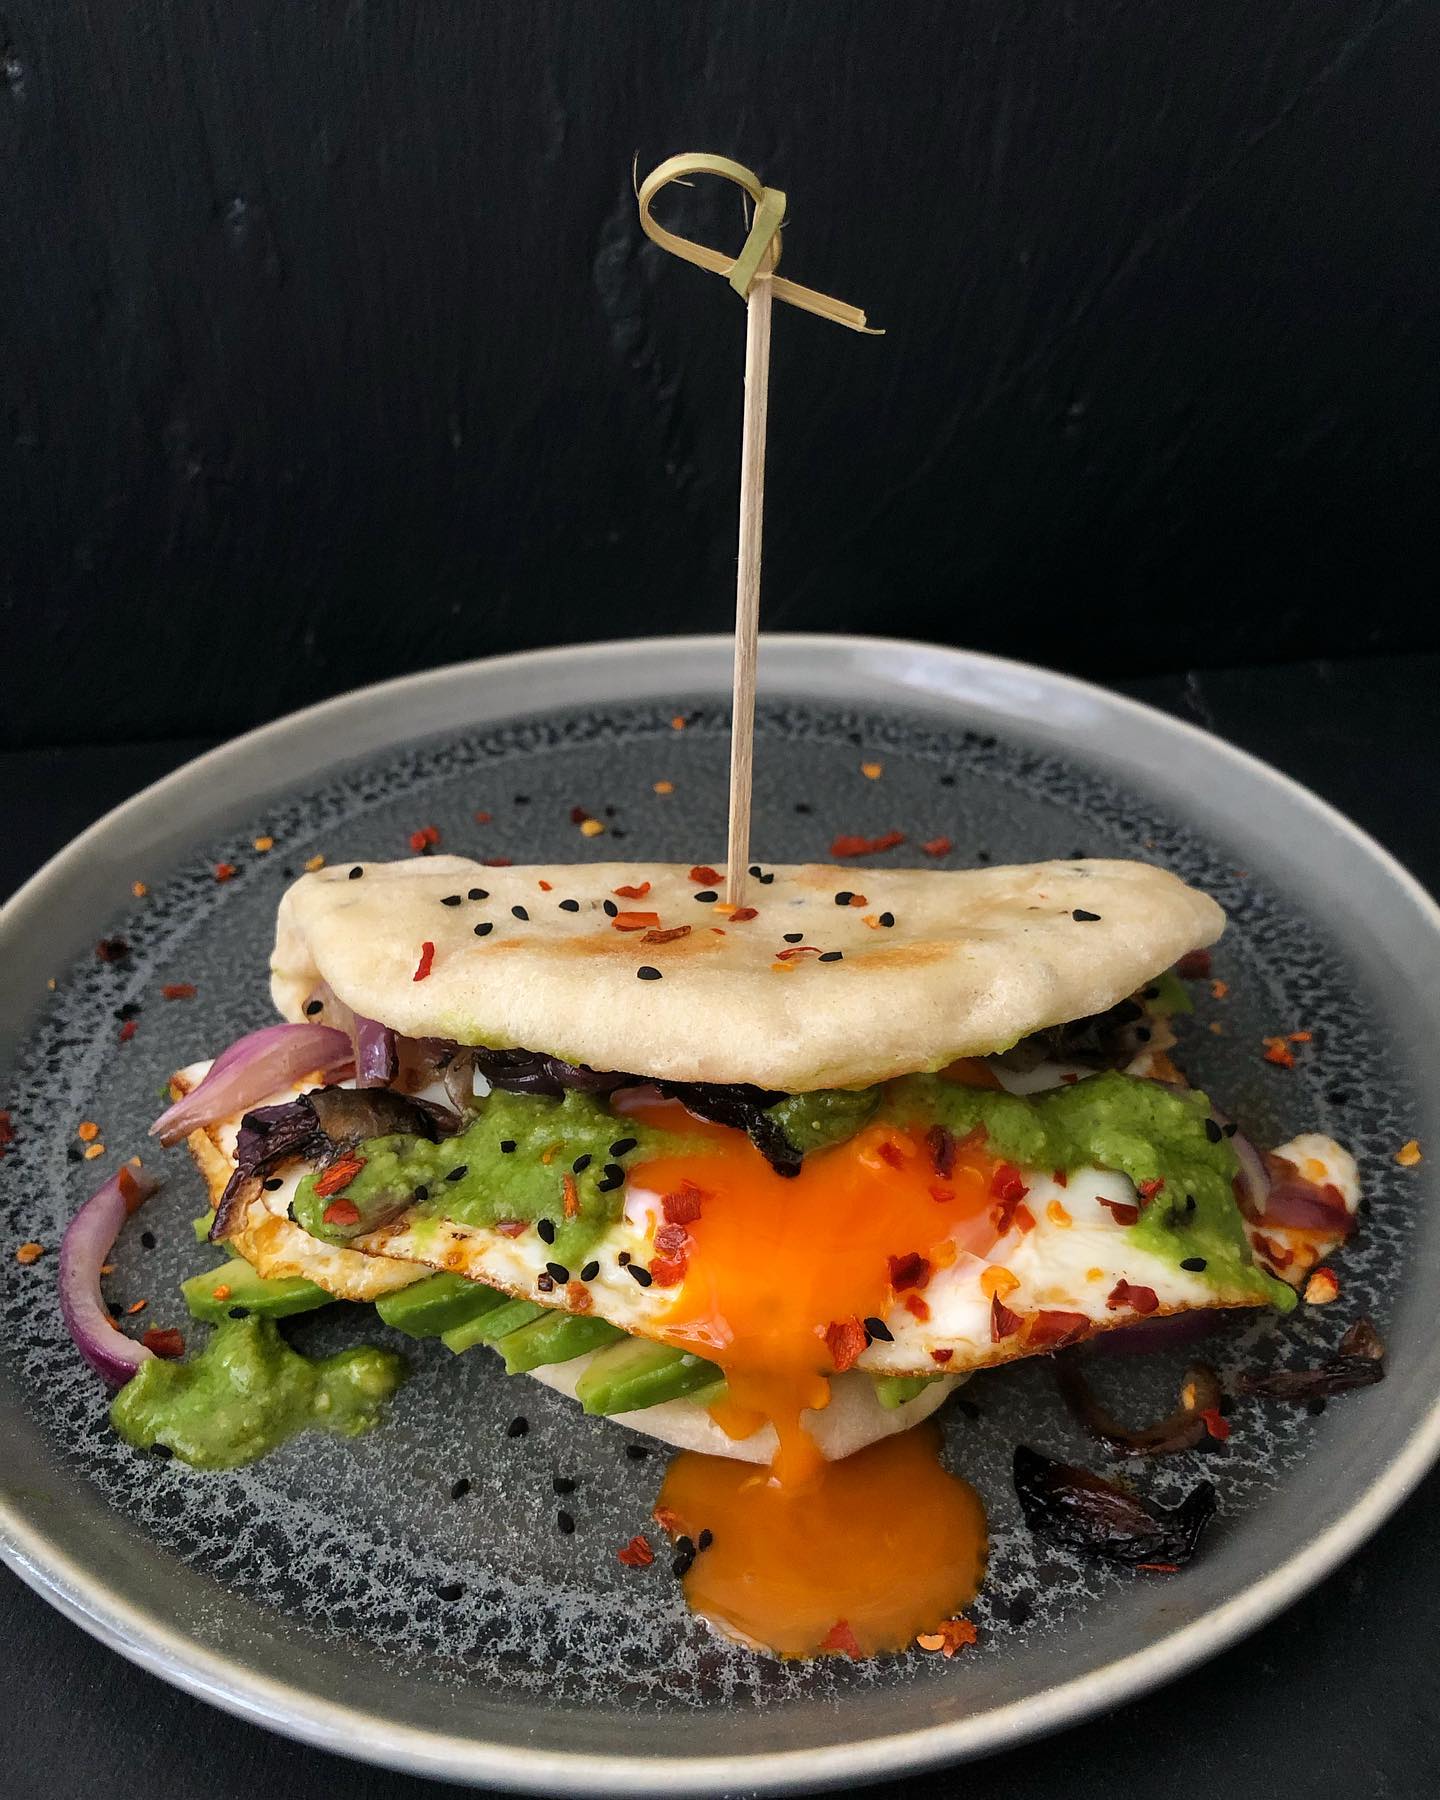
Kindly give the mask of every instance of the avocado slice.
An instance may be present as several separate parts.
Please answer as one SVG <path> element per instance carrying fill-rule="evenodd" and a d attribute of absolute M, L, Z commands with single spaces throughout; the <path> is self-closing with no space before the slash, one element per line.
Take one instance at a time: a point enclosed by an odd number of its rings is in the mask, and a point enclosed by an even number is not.
<path fill-rule="evenodd" d="M 375 1310 L 386 1324 L 415 1338 L 437 1337 L 469 1324 L 506 1303 L 506 1294 L 462 1276 L 450 1273 L 439 1273 L 380 1297 Z"/>
<path fill-rule="evenodd" d="M 529 1301 L 501 1296 L 505 1303 L 441 1334 L 441 1341 L 454 1353 L 461 1353 L 480 1343 L 494 1344 L 510 1333 L 544 1316 L 550 1309 Z"/>
<path fill-rule="evenodd" d="M 262 1317 L 279 1318 L 314 1309 L 331 1302 L 334 1296 L 303 1277 L 264 1278 L 244 1259 L 237 1258 L 183 1281 L 180 1289 L 190 1312 L 195 1318 L 217 1323 L 233 1316 L 236 1309 Z M 217 1296 L 216 1289 L 229 1290 Z"/>
<path fill-rule="evenodd" d="M 915 1398 L 939 1376 L 924 1375 L 873 1377 L 876 1398 L 881 1406 L 888 1410 L 894 1410 Z"/>
<path fill-rule="evenodd" d="M 586 1413 L 601 1416 L 640 1409 L 693 1394 L 724 1383 L 720 1369 L 705 1359 L 665 1344 L 646 1339 L 628 1337 L 600 1351 L 578 1380 L 576 1392 Z"/>
<path fill-rule="evenodd" d="M 506 1335 L 495 1346 L 503 1357 L 508 1374 L 524 1373 L 546 1365 L 561 1363 L 616 1342 L 625 1335 L 620 1329 L 598 1317 L 553 1311 Z"/>

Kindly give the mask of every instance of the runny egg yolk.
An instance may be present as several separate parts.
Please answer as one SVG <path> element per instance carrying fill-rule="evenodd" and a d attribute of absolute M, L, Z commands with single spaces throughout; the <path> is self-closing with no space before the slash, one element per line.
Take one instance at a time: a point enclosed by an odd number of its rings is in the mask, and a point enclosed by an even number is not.
<path fill-rule="evenodd" d="M 972 1598 L 985 1555 L 984 1511 L 972 1489 L 940 1469 L 933 1429 L 882 1440 L 843 1462 L 827 1463 L 802 1416 L 829 1404 L 829 1377 L 849 1367 L 866 1344 L 864 1321 L 888 1315 L 898 1300 L 923 1305 L 923 1286 L 963 1248 L 993 1242 L 993 1160 L 978 1143 L 949 1144 L 940 1162 L 923 1132 L 879 1123 L 840 1145 L 808 1155 L 797 1177 L 780 1177 L 741 1132 L 711 1129 L 705 1153 L 655 1159 L 631 1171 L 630 1185 L 658 1196 L 665 1223 L 657 1227 L 655 1268 L 676 1293 L 661 1328 L 666 1339 L 722 1366 L 729 1397 L 713 1414 L 723 1430 L 740 1438 L 770 1423 L 778 1444 L 770 1468 L 687 1453 L 676 1458 L 665 1485 L 661 1506 L 714 1539 L 685 1578 L 690 1603 L 732 1634 L 792 1656 L 852 1645 L 827 1639 L 838 1619 L 845 1619 L 862 1654 L 901 1646 Z"/>

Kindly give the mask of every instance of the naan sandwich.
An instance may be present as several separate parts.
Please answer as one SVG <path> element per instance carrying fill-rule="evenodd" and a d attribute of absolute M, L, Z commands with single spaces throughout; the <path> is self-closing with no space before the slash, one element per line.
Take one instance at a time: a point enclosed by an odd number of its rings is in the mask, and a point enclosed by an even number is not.
<path fill-rule="evenodd" d="M 1173 1015 L 1191 1006 L 1174 966 L 1219 938 L 1225 919 L 1213 901 L 1157 867 L 1088 859 L 956 872 L 757 865 L 745 907 L 729 908 L 713 868 L 621 863 L 496 868 L 439 856 L 326 868 L 296 881 L 281 902 L 272 962 L 272 997 L 285 1022 L 177 1075 L 161 1137 L 187 1140 L 212 1196 L 211 1238 L 233 1256 L 213 1286 L 230 1305 L 282 1312 L 333 1298 L 372 1302 L 399 1332 L 438 1337 L 457 1355 L 482 1346 L 583 1406 L 678 1446 L 757 1463 L 814 1453 L 839 1459 L 917 1423 L 971 1373 L 1158 1317 L 1206 1309 L 1295 1305 L 1297 1288 L 1350 1230 L 1359 1194 L 1353 1158 L 1317 1133 L 1261 1154 L 1171 1062 Z"/>

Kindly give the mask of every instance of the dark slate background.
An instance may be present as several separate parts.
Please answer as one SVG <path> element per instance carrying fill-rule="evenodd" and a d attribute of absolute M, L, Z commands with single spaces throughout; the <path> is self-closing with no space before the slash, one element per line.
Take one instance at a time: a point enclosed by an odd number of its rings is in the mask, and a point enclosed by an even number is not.
<path fill-rule="evenodd" d="M 780 628 L 883 630 L 1023 654 L 1104 676 L 1437 647 L 1440 319 L 1437 314 L 1440 10 L 1419 0 L 1152 0 L 914 0 L 676 4 L 674 0 L 0 0 L 0 586 L 7 676 L 0 741 L 15 746 L 224 734 L 339 688 L 434 662 L 544 642 L 724 625 L 731 601 L 742 316 L 727 286 L 644 245 L 635 223 L 629 166 L 692 147 L 732 152 L 792 194 L 785 271 L 866 307 L 889 335 L 870 341 L 785 310 L 776 345 L 765 621 Z M 666 212 L 739 247 L 736 201 L 672 190 Z"/>

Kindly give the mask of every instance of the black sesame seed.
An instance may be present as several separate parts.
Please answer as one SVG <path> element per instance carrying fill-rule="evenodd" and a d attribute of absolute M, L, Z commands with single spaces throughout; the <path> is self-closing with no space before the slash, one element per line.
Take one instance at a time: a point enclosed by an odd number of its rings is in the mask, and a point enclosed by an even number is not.
<path fill-rule="evenodd" d="M 630 1274 L 643 1289 L 650 1286 L 652 1282 L 651 1271 L 633 1262 L 627 1265 Z"/>
<path fill-rule="evenodd" d="M 610 1155 L 616 1157 L 622 1156 L 637 1147 L 638 1141 L 635 1137 L 623 1137 L 612 1142 L 609 1148 Z"/>
<path fill-rule="evenodd" d="M 636 970 L 638 980 L 653 981 L 662 979 L 661 970 L 649 965 L 643 965 Z"/>
<path fill-rule="evenodd" d="M 441 904 L 447 907 L 457 907 L 462 904 L 462 897 L 459 893 L 442 897 Z"/>
<path fill-rule="evenodd" d="M 243 1306 L 236 1306 L 227 1309 L 227 1316 L 232 1319 L 241 1320 L 250 1316 L 249 1309 Z"/>
<path fill-rule="evenodd" d="M 617 1261 L 620 1267 L 627 1267 L 631 1261 L 631 1254 L 627 1251 L 618 1252 Z"/>
<path fill-rule="evenodd" d="M 843 960 L 843 952 L 837 950 L 821 953 L 817 959 L 820 962 L 832 962 Z"/>
<path fill-rule="evenodd" d="M 1076 922 L 1098 922 L 1102 915 L 1080 908 L 1074 908 L 1071 915 Z"/>
<path fill-rule="evenodd" d="M 1179 1266 L 1189 1272 L 1202 1272 L 1207 1266 L 1207 1260 L 1202 1257 L 1189 1257 L 1181 1260 Z"/>
<path fill-rule="evenodd" d="M 570 1277 L 570 1273 L 567 1267 L 557 1262 L 552 1261 L 546 1263 L 546 1272 L 556 1284 L 562 1286 L 568 1284 Z"/>
<path fill-rule="evenodd" d="M 511 913 L 517 920 L 528 922 L 529 918 L 528 912 L 524 906 L 518 904 L 511 907 Z"/>
<path fill-rule="evenodd" d="M 572 899 L 565 899 L 558 903 L 560 910 L 564 910 L 571 913 L 575 913 L 579 911 L 579 901 Z"/>
<path fill-rule="evenodd" d="M 703 1528 L 696 1541 L 697 1552 L 707 1550 L 714 1542 L 713 1532 L 708 1528 Z"/>
<path fill-rule="evenodd" d="M 849 905 L 854 897 L 852 892 L 848 890 L 842 890 L 835 893 L 834 898 L 834 904 L 841 907 Z"/>
<path fill-rule="evenodd" d="M 1156 986 L 1152 985 L 1143 990 L 1143 998 L 1147 1000 L 1153 1000 L 1158 998 L 1160 989 Z"/>
<path fill-rule="evenodd" d="M 468 1173 L 468 1165 L 462 1164 L 450 1170 L 443 1178 L 448 1182 L 457 1182 L 465 1178 Z"/>
<path fill-rule="evenodd" d="M 79 1143 L 69 1143 L 66 1149 L 67 1160 L 77 1163 L 83 1159 L 83 1151 Z"/>
<path fill-rule="evenodd" d="M 1144 1026 L 1136 1027 L 1135 1036 L 1138 1041 L 1144 1043 L 1151 1041 L 1153 1034 L 1151 1028 Z"/>
<path fill-rule="evenodd" d="M 107 1309 L 113 1318 L 117 1319 L 122 1315 L 124 1308 L 117 1302 L 111 1301 L 107 1303 Z"/>
<path fill-rule="evenodd" d="M 648 1459 L 649 1453 L 648 1447 L 640 1444 L 631 1444 L 626 1446 L 625 1453 L 628 1460 L 639 1462 Z"/>
<path fill-rule="evenodd" d="M 597 1182 L 597 1190 L 603 1192 L 609 1192 L 622 1185 L 625 1178 L 623 1170 L 618 1164 L 605 1164 L 603 1178 Z"/>
<path fill-rule="evenodd" d="M 151 1454 L 162 1460 L 167 1460 L 173 1457 L 174 1452 L 170 1446 L 157 1441 L 151 1445 Z"/>
<path fill-rule="evenodd" d="M 613 900 L 605 899 L 602 903 L 603 910 L 607 916 L 613 918 L 617 916 L 619 910 Z"/>
<path fill-rule="evenodd" d="M 678 1551 L 672 1560 L 671 1567 L 672 1573 L 676 1579 L 682 1579 L 689 1571 L 695 1559 L 695 1553 L 693 1546 L 685 1550 Z"/>
<path fill-rule="evenodd" d="M 888 928 L 892 928 L 896 922 L 892 912 L 886 911 L 879 915 L 879 923 L 881 927 Z"/>
<path fill-rule="evenodd" d="M 272 1192 L 277 1191 L 284 1186 L 283 1178 L 277 1177 L 266 1178 L 263 1184 L 264 1190 Z"/>
<path fill-rule="evenodd" d="M 687 1535 L 681 1534 L 675 1541 L 675 1549 L 682 1553 L 688 1553 L 693 1557 L 695 1549 L 695 1545 L 692 1539 Z"/>
<path fill-rule="evenodd" d="M 536 1227 L 537 1233 L 545 1244 L 553 1244 L 556 1236 L 556 1227 L 553 1221 L 548 1218 L 542 1218 L 537 1223 Z"/>
<path fill-rule="evenodd" d="M 942 774 L 938 779 L 938 785 L 949 788 L 954 787 L 956 783 L 956 777 L 952 774 Z"/>
<path fill-rule="evenodd" d="M 1185 1211 L 1187 1215 L 1192 1214 L 1196 1211 L 1197 1205 L 1196 1199 L 1193 1193 L 1187 1193 L 1185 1197 Z"/>
<path fill-rule="evenodd" d="M 576 1527 L 575 1518 L 567 1511 L 562 1509 L 557 1511 L 556 1518 L 557 1528 L 562 1535 L 570 1536 L 574 1533 Z"/>
<path fill-rule="evenodd" d="M 429 1199 L 429 1191 L 428 1186 L 421 1184 L 414 1188 L 412 1198 L 417 1202 L 423 1202 Z"/>
<path fill-rule="evenodd" d="M 567 1496 L 575 1492 L 578 1484 L 574 1478 L 557 1476 L 552 1479 L 552 1489 L 556 1496 L 561 1497 Z"/>
<path fill-rule="evenodd" d="M 976 852 L 976 861 L 980 864 L 988 864 L 993 860 L 990 851 L 981 849 Z"/>
<path fill-rule="evenodd" d="M 1312 1417 L 1318 1417 L 1326 1411 L 1327 1405 L 1327 1399 L 1323 1396 L 1314 1396 L 1306 1404 L 1307 1414 Z"/>
<path fill-rule="evenodd" d="M 803 938 L 803 932 L 783 933 L 784 941 L 791 944 L 800 942 Z"/>
<path fill-rule="evenodd" d="M 870 1338 L 884 1342 L 893 1342 L 893 1334 L 883 1321 L 877 1317 L 868 1317 L 863 1320 L 864 1329 Z"/>
<path fill-rule="evenodd" d="M 493 930 L 493 922 L 488 921 L 484 921 L 475 925 L 473 929 L 474 933 L 477 937 L 483 937 L 489 935 Z"/>
<path fill-rule="evenodd" d="M 514 804 L 520 806 L 529 804 L 529 796 L 525 794 L 516 794 L 514 797 Z"/>
<path fill-rule="evenodd" d="M 499 1147 L 501 1154 L 513 1154 L 518 1146 L 515 1140 L 506 1139 L 500 1141 Z"/>
<path fill-rule="evenodd" d="M 759 875 L 758 880 L 761 885 L 769 885 L 773 884 L 775 877 L 774 872 L 769 872 Z"/>
<path fill-rule="evenodd" d="M 351 868 L 348 875 L 348 879 L 353 880 L 361 878 L 364 873 L 363 867 L 357 865 Z"/>
<path fill-rule="evenodd" d="M 795 803 L 793 809 L 796 814 L 803 815 L 809 815 L 813 810 L 810 804 L 802 801 Z"/>
<path fill-rule="evenodd" d="M 611 828 L 610 836 L 614 839 L 621 839 L 625 838 L 627 834 L 625 830 L 617 826 Z"/>
<path fill-rule="evenodd" d="M 758 864 L 750 864 L 748 870 L 749 875 L 756 878 L 760 877 L 762 873 L 762 867 Z"/>
<path fill-rule="evenodd" d="M 446 1602 L 458 1601 L 463 1595 L 465 1591 L 463 1584 L 456 1582 L 452 1582 L 438 1585 L 435 1590 L 437 1597 Z"/>
<path fill-rule="evenodd" d="M 583 1153 L 572 1161 L 572 1172 L 579 1174 L 589 1167 L 592 1160 L 591 1153 Z"/>
<path fill-rule="evenodd" d="M 461 1477 L 454 1482 L 450 1490 L 450 1496 L 453 1501 L 464 1497 L 471 1490 L 471 1481 L 467 1478 Z"/>
<path fill-rule="evenodd" d="M 1337 1106 L 1343 1106 L 1347 1104 L 1350 1097 L 1348 1091 L 1340 1089 L 1333 1089 L 1326 1092 L 1325 1098 L 1328 1103 Z"/>
<path fill-rule="evenodd" d="M 316 999 L 308 1002 L 305 1007 L 304 1010 L 307 1017 L 313 1017 L 323 1010 L 323 1001 Z"/>
<path fill-rule="evenodd" d="M 712 903 L 718 901 L 718 890 L 704 890 L 696 893 L 692 896 L 693 900 L 700 903 Z"/>
<path fill-rule="evenodd" d="M 599 1271 L 599 1261 L 593 1259 L 582 1266 L 579 1273 L 580 1281 L 589 1282 L 595 1279 Z"/>
<path fill-rule="evenodd" d="M 1209 1142 L 1217 1144 L 1221 1142 L 1223 1134 L 1220 1124 L 1213 1118 L 1207 1117 L 1204 1122 L 1205 1134 Z"/>
<path fill-rule="evenodd" d="M 1228 1122 L 1222 1129 L 1222 1135 L 1227 1138 L 1233 1138 L 1236 1134 L 1238 1130 L 1238 1125 L 1234 1122 Z"/>
<path fill-rule="evenodd" d="M 480 901 L 489 898 L 489 891 L 479 887 L 473 887 L 468 890 L 467 898 L 472 901 Z"/>

